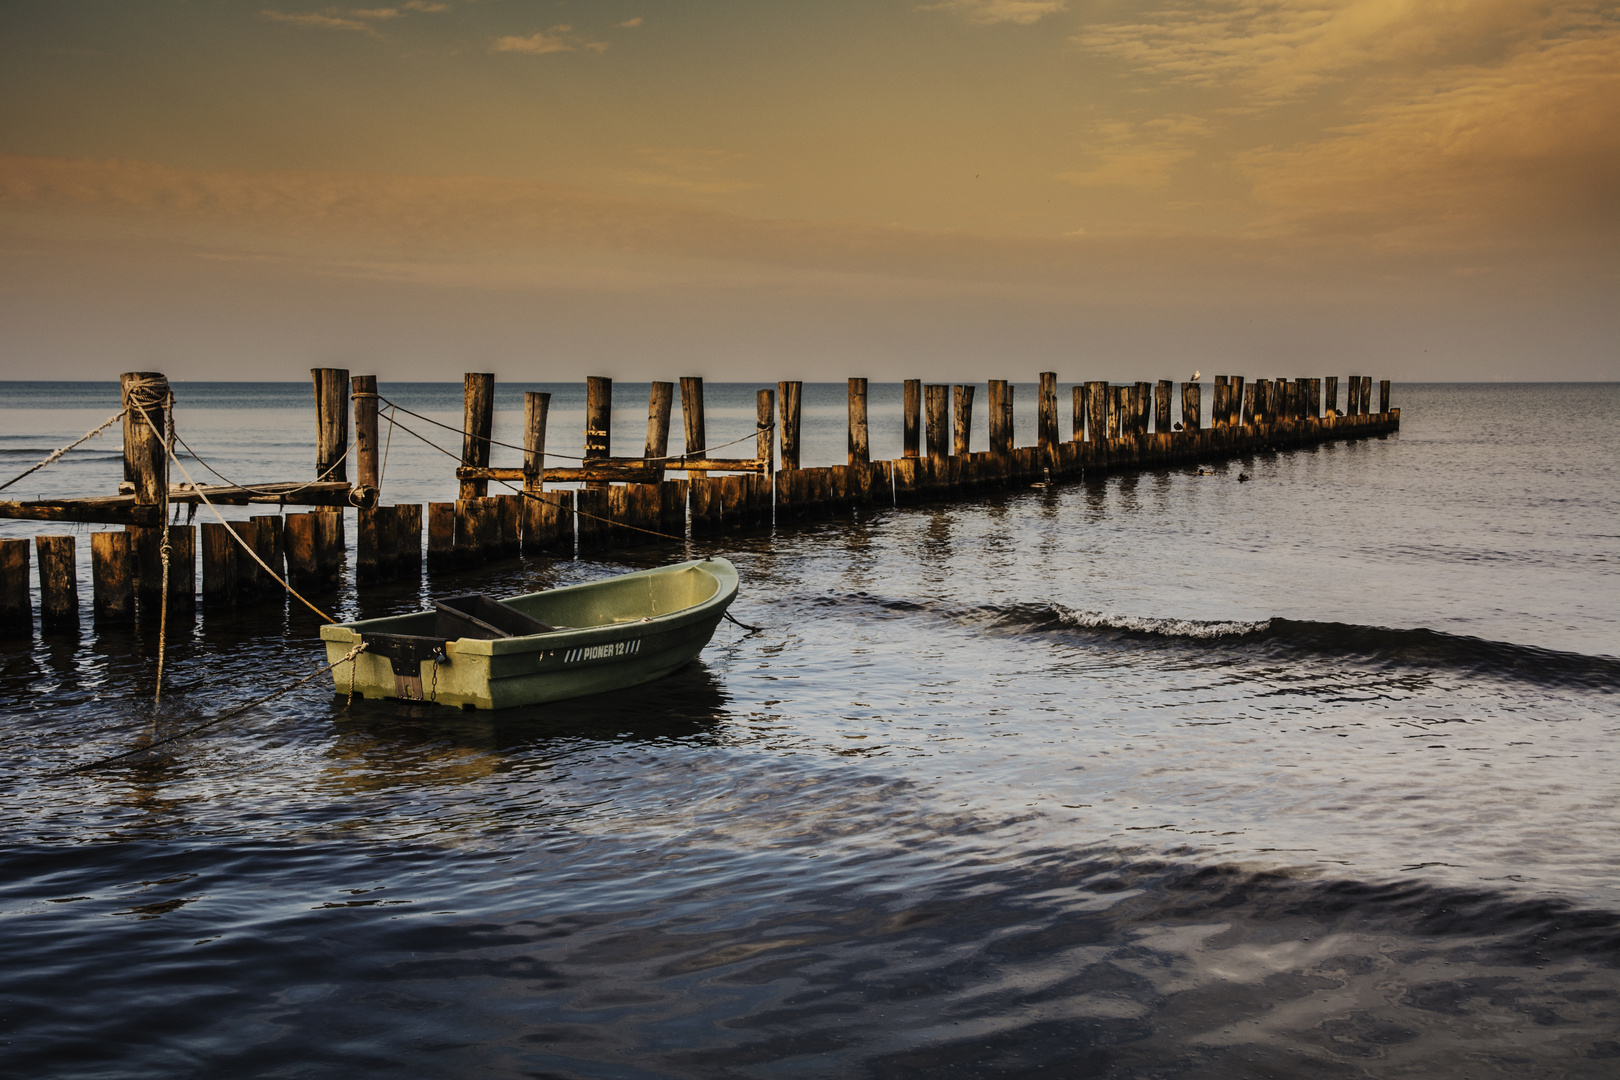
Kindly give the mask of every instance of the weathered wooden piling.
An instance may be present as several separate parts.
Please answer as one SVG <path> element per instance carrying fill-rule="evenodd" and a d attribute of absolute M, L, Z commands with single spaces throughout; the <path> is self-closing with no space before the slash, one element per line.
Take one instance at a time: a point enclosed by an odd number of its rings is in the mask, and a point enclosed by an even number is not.
<path fill-rule="evenodd" d="M 1216 375 L 1214 379 L 1212 400 L 1211 423 L 1211 428 L 1223 428 L 1227 426 L 1228 420 L 1228 399 L 1230 391 L 1227 375 Z"/>
<path fill-rule="evenodd" d="M 920 454 L 922 395 L 922 380 L 908 379 L 903 383 L 903 447 L 902 456 L 906 458 L 918 458 Z M 786 459 L 786 452 L 784 448 L 784 468 Z M 797 468 L 797 456 L 793 466 Z"/>
<path fill-rule="evenodd" d="M 168 603 L 171 610 L 188 611 L 195 606 L 197 591 L 197 562 L 196 527 L 188 525 L 170 525 L 167 530 L 170 549 Z M 280 543 L 278 530 L 275 543 Z"/>
<path fill-rule="evenodd" d="M 583 463 L 587 468 L 591 462 L 611 457 L 612 380 L 606 377 L 592 376 L 586 378 L 586 409 L 583 458 Z M 606 483 L 602 481 L 590 481 L 587 485 L 593 488 L 605 487 Z"/>
<path fill-rule="evenodd" d="M 1158 380 L 1154 389 L 1154 433 L 1162 434 L 1169 433 L 1172 429 L 1172 397 L 1173 385 L 1170 380 Z"/>
<path fill-rule="evenodd" d="M 217 522 L 204 522 L 201 526 L 202 570 L 202 593 L 205 606 L 216 607 L 234 606 L 239 594 L 238 549 L 229 524 Z M 302 556 L 303 549 L 297 546 L 302 537 L 302 530 L 295 527 L 291 530 L 296 552 Z M 302 582 L 295 577 L 294 587 L 314 582 L 313 576 L 302 576 Z M 292 515 L 293 518 L 310 517 L 314 515 Z M 313 540 L 313 527 L 309 534 Z M 313 544 L 309 552 L 313 556 Z"/>
<path fill-rule="evenodd" d="M 112 622 L 122 622 L 132 620 L 135 616 L 130 534 L 125 530 L 91 532 L 92 612 L 97 619 Z"/>
<path fill-rule="evenodd" d="M 463 427 L 464 433 L 461 457 L 461 465 L 476 468 L 487 468 L 490 460 L 490 439 L 492 432 L 495 377 L 493 373 L 464 373 L 464 410 Z M 485 497 L 488 492 L 488 479 L 462 479 L 459 485 L 458 500 Z"/>
<path fill-rule="evenodd" d="M 161 520 L 166 510 L 169 480 L 168 459 L 166 446 L 167 416 L 171 393 L 166 376 L 156 372 L 133 372 L 120 375 L 123 401 L 135 421 L 126 427 L 124 462 L 126 475 L 133 485 L 136 506 L 157 508 Z M 141 605 L 156 612 L 162 586 L 161 555 L 164 522 L 160 520 L 153 525 L 130 525 L 136 595 Z"/>
<path fill-rule="evenodd" d="M 1182 425 L 1184 430 L 1196 431 L 1201 429 L 1201 385 L 1193 382 L 1183 382 L 1182 387 Z"/>
<path fill-rule="evenodd" d="M 429 572 L 453 568 L 455 564 L 455 534 L 456 502 L 429 502 L 428 508 L 427 565 Z"/>
<path fill-rule="evenodd" d="M 990 380 L 987 385 L 987 426 L 988 448 L 991 455 L 1006 456 L 1011 454 L 1014 440 L 1013 413 L 1013 386 L 1006 380 Z"/>
<path fill-rule="evenodd" d="M 1037 426 L 1038 447 L 1043 451 L 1049 451 L 1060 440 L 1059 430 L 1057 394 L 1056 390 L 1057 378 L 1056 372 L 1039 372 L 1038 381 Z"/>
<path fill-rule="evenodd" d="M 78 630 L 79 622 L 79 603 L 77 590 L 75 540 L 72 535 L 35 535 L 35 541 L 40 592 L 40 618 L 42 631 Z"/>
<path fill-rule="evenodd" d="M 660 480 L 666 464 L 663 460 L 668 454 L 668 436 L 671 417 L 674 383 L 656 381 L 651 384 L 649 395 L 647 434 L 644 449 L 644 458 L 655 462 Z"/>
<path fill-rule="evenodd" d="M 942 458 L 950 454 L 950 389 L 949 385 L 929 384 L 925 388 L 927 454 L 932 459 Z"/>
<path fill-rule="evenodd" d="M 864 378 L 848 378 L 848 449 L 847 464 L 865 466 L 870 460 L 867 405 L 868 401 L 868 380 Z"/>
<path fill-rule="evenodd" d="M 706 432 L 703 381 L 701 377 L 681 377 L 679 381 L 682 401 L 685 455 L 695 458 L 707 457 Z M 694 480 L 707 475 L 705 470 L 688 470 L 688 476 Z"/>
<path fill-rule="evenodd" d="M 1085 437 L 1086 403 L 1086 386 L 1082 383 L 1076 383 L 1071 387 L 1072 409 L 1072 441 L 1078 443 L 1084 441 Z"/>
<path fill-rule="evenodd" d="M 351 387 L 355 424 L 356 485 L 354 496 L 361 506 L 374 505 L 380 486 L 380 453 L 378 419 L 377 377 L 370 375 L 353 376 Z"/>
<path fill-rule="evenodd" d="M 1338 377 L 1330 376 L 1324 379 L 1324 394 L 1325 416 L 1334 417 L 1339 416 L 1338 399 Z"/>
<path fill-rule="evenodd" d="M 30 555 L 27 539 L 0 539 L 0 636 L 28 637 L 33 635 L 33 618 L 29 576 Z"/>
<path fill-rule="evenodd" d="M 970 452 L 973 405 L 975 388 L 972 384 L 959 384 L 954 387 L 954 454 L 965 458 Z"/>
<path fill-rule="evenodd" d="M 1387 414 L 1390 410 L 1391 380 L 1386 379 L 1379 382 L 1379 414 Z"/>
<path fill-rule="evenodd" d="M 802 381 L 784 381 L 778 383 L 781 423 L 781 469 L 785 471 L 799 469 L 801 459 L 800 440 Z"/>

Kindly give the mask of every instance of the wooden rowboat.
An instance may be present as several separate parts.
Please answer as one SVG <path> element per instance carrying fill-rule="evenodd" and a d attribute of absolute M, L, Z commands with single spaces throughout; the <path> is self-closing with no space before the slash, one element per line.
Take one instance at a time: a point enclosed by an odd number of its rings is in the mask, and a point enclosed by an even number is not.
<path fill-rule="evenodd" d="M 715 557 L 497 601 L 478 593 L 437 600 L 433 611 L 324 626 L 321 631 L 338 693 L 367 697 L 427 701 L 476 709 L 497 709 L 573 698 L 641 684 L 669 674 L 698 656 L 736 595 L 739 576 L 730 561 Z M 358 641 L 367 647 L 350 662 L 341 662 Z"/>

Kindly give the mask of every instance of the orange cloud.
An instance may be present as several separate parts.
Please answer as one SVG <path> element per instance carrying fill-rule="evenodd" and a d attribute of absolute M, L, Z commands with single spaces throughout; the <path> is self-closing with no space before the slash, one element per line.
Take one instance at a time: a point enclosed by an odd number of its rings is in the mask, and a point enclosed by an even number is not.
<path fill-rule="evenodd" d="M 261 17 L 274 21 L 310 28 L 356 30 L 369 32 L 370 28 L 363 22 L 353 19 L 318 13 L 288 13 L 270 9 L 265 9 L 260 12 Z"/>

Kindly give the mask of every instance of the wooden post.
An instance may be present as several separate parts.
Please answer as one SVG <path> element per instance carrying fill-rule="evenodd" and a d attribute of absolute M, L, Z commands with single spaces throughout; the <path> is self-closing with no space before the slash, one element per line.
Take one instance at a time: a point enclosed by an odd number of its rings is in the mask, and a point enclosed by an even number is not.
<path fill-rule="evenodd" d="M 671 414 L 674 384 L 669 382 L 654 382 L 650 385 L 647 432 L 643 458 L 655 460 L 660 482 L 667 462 L 663 460 L 668 456 L 668 437 Z"/>
<path fill-rule="evenodd" d="M 492 430 L 495 377 L 493 373 L 464 373 L 464 433 L 461 462 L 465 466 L 487 468 L 490 460 L 490 439 Z M 488 480 L 461 480 L 459 486 L 458 499 L 462 500 L 487 496 Z"/>
<path fill-rule="evenodd" d="M 612 379 L 604 377 L 592 376 L 586 378 L 586 409 L 583 463 L 586 468 L 592 460 L 605 459 L 611 455 L 611 433 Z M 597 488 L 607 487 L 606 482 L 591 482 L 591 486 Z"/>
<path fill-rule="evenodd" d="M 525 393 L 524 464 L 524 491 L 539 492 L 543 490 L 545 446 L 550 394 L 530 391 Z M 665 411 L 665 427 L 667 432 L 667 398 L 666 394 Z"/>
<path fill-rule="evenodd" d="M 197 586 L 196 527 L 188 525 L 172 525 L 167 528 L 170 548 L 170 563 L 168 601 L 171 611 L 192 609 L 196 600 Z"/>
<path fill-rule="evenodd" d="M 931 384 L 924 387 L 927 413 L 926 422 L 927 454 L 930 458 L 937 460 L 947 456 L 950 448 L 949 434 L 950 386 Z"/>
<path fill-rule="evenodd" d="M 1386 379 L 1379 382 L 1379 414 L 1385 414 L 1390 411 L 1391 381 Z"/>
<path fill-rule="evenodd" d="M 1087 420 L 1088 426 L 1088 439 L 1094 443 L 1104 441 L 1106 437 L 1108 410 L 1108 384 L 1103 381 L 1090 381 L 1085 384 Z"/>
<path fill-rule="evenodd" d="M 317 555 L 321 586 L 330 588 L 339 582 L 344 557 L 343 526 L 343 513 L 322 508 L 309 515 L 314 519 L 318 556 Z"/>
<path fill-rule="evenodd" d="M 79 606 L 77 593 L 75 539 L 70 535 L 36 535 L 35 540 L 41 601 L 40 606 L 41 629 L 46 630 L 77 630 L 79 623 Z"/>
<path fill-rule="evenodd" d="M 33 633 L 32 605 L 29 578 L 29 545 L 25 539 L 0 539 L 0 636 L 19 637 L 31 637 Z"/>
<path fill-rule="evenodd" d="M 375 505 L 380 485 L 377 381 L 374 375 L 359 375 L 352 379 L 352 394 L 355 423 L 356 485 L 356 499 L 365 505 Z"/>
<path fill-rule="evenodd" d="M 683 411 L 683 425 L 685 441 L 685 454 L 694 457 L 706 457 L 706 442 L 703 382 L 702 377 L 680 377 L 680 383 Z M 699 470 L 688 470 L 687 474 L 690 479 L 699 479 L 706 476 L 706 472 Z"/>
<path fill-rule="evenodd" d="M 316 442 L 316 476 L 322 480 L 346 481 L 348 477 L 345 456 L 348 449 L 349 372 L 345 369 L 311 368 L 314 387 L 317 435 Z"/>
<path fill-rule="evenodd" d="M 870 462 L 867 402 L 868 382 L 867 378 L 849 378 L 848 383 L 848 454 L 847 463 L 851 465 L 866 465 Z"/>
<path fill-rule="evenodd" d="M 401 504 L 394 508 L 397 515 L 397 540 L 398 572 L 401 577 L 420 576 L 422 565 L 422 533 L 423 521 L 421 504 Z"/>
<path fill-rule="evenodd" d="M 1120 438 L 1123 432 L 1124 394 L 1126 387 L 1110 385 L 1108 391 L 1106 430 L 1107 438 L 1111 440 Z"/>
<path fill-rule="evenodd" d="M 1346 405 L 1345 414 L 1349 416 L 1355 416 L 1359 414 L 1360 382 L 1362 378 L 1358 375 L 1349 375 L 1346 380 Z"/>
<path fill-rule="evenodd" d="M 1172 385 L 1171 380 L 1157 380 L 1154 399 L 1154 429 L 1156 434 L 1164 434 L 1172 431 Z"/>
<path fill-rule="evenodd" d="M 250 598 L 257 596 L 263 589 L 262 572 L 255 562 L 243 551 L 237 550 L 243 545 L 234 545 L 233 550 L 235 587 L 239 596 Z M 229 529 L 249 548 L 256 548 L 258 525 L 251 521 L 233 521 L 228 524 Z"/>
<path fill-rule="evenodd" d="M 135 501 L 138 505 L 167 507 L 168 461 L 165 443 L 167 435 L 167 410 L 172 395 L 166 377 L 157 372 L 132 372 L 121 375 L 123 402 L 136 420 L 127 429 L 128 437 L 124 449 L 125 471 L 134 484 Z M 130 526 L 136 592 L 140 602 L 155 609 L 161 592 L 161 551 L 163 532 L 160 526 Z"/>
<path fill-rule="evenodd" d="M 1253 425 L 1256 421 L 1258 383 L 1251 383 L 1244 387 L 1244 396 L 1242 404 L 1241 423 L 1245 425 Z"/>
<path fill-rule="evenodd" d="M 430 502 L 428 506 L 427 566 L 430 571 L 453 568 L 455 562 L 455 530 L 457 502 Z"/>
<path fill-rule="evenodd" d="M 768 486 L 775 471 L 774 434 L 775 392 L 768 389 L 760 389 L 756 395 L 756 457 L 764 463 L 763 476 Z M 768 506 L 769 500 L 768 494 L 765 500 Z"/>
<path fill-rule="evenodd" d="M 230 525 L 218 522 L 203 522 L 201 528 L 203 581 L 202 588 L 204 604 L 208 606 L 230 606 L 234 603 L 239 590 L 237 548 Z M 315 514 L 294 516 L 314 519 Z"/>
<path fill-rule="evenodd" d="M 1086 389 L 1084 383 L 1077 383 L 1071 388 L 1073 421 L 1072 428 L 1073 433 L 1072 442 L 1084 442 L 1086 409 Z"/>
<path fill-rule="evenodd" d="M 317 512 L 289 513 L 284 518 L 283 533 L 288 581 L 295 588 L 308 588 L 319 584 L 321 571 L 316 530 Z M 204 572 L 204 596 L 206 601 L 209 593 L 208 572 L 210 541 L 205 522 L 202 540 Z"/>
<path fill-rule="evenodd" d="M 921 416 L 922 402 L 921 380 L 909 379 L 904 381 L 903 408 L 903 458 L 918 458 L 920 453 Z"/>
<path fill-rule="evenodd" d="M 360 582 L 371 582 L 380 579 L 380 571 L 383 522 L 387 508 L 383 507 L 360 508 L 357 513 L 356 560 L 356 579 Z"/>
<path fill-rule="evenodd" d="M 122 530 L 91 533 L 93 612 L 96 618 L 111 621 L 128 621 L 134 618 L 134 602 L 130 534 Z"/>
<path fill-rule="evenodd" d="M 1338 378 L 1331 376 L 1325 379 L 1324 395 L 1325 415 L 1332 417 L 1338 416 Z"/>
<path fill-rule="evenodd" d="M 1013 386 L 1007 380 L 990 380 L 987 385 L 988 389 L 987 402 L 988 448 L 991 454 L 1004 457 L 1012 453 L 1014 440 Z"/>
<path fill-rule="evenodd" d="M 1231 376 L 1228 404 L 1228 425 L 1236 426 L 1243 422 L 1242 412 L 1245 390 L 1245 378 L 1241 376 Z"/>
<path fill-rule="evenodd" d="M 1211 424 L 1212 428 L 1226 427 L 1227 423 L 1228 397 L 1229 392 L 1228 377 L 1224 375 L 1216 375 L 1214 379 Z"/>
<path fill-rule="evenodd" d="M 1040 372 L 1039 377 L 1038 406 L 1038 445 L 1043 451 L 1047 451 L 1059 441 L 1058 430 L 1058 414 L 1056 390 L 1056 372 Z"/>
<path fill-rule="evenodd" d="M 968 384 L 961 384 L 954 387 L 954 452 L 956 456 L 967 457 L 970 453 L 972 417 L 975 386 Z"/>
<path fill-rule="evenodd" d="M 1182 422 L 1184 430 L 1195 431 L 1201 429 L 1201 383 L 1185 382 L 1182 385 Z"/>
<path fill-rule="evenodd" d="M 785 471 L 801 468 L 800 442 L 802 381 L 785 381 L 778 384 L 781 422 L 781 469 Z"/>

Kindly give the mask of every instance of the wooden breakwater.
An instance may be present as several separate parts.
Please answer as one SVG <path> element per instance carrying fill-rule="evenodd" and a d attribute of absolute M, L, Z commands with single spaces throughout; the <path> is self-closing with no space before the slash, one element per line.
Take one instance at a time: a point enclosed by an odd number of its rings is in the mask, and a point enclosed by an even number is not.
<path fill-rule="evenodd" d="M 581 455 L 546 454 L 550 394 L 526 392 L 521 467 L 492 467 L 494 397 L 494 375 L 466 374 L 460 456 L 453 463 L 458 498 L 425 504 L 383 505 L 378 455 L 380 418 L 421 438 L 409 424 L 438 423 L 387 400 L 374 378 L 336 369 L 313 370 L 317 438 L 313 478 L 223 487 L 171 481 L 167 426 L 174 398 L 164 375 L 132 372 L 122 377 L 125 482 L 115 497 L 0 503 L 0 517 L 122 525 L 122 530 L 91 533 L 92 610 L 98 620 L 128 620 L 161 607 L 233 606 L 285 597 L 277 577 L 314 596 L 339 588 L 347 556 L 345 511 L 355 511 L 353 578 L 361 586 L 526 554 L 589 555 L 623 546 L 717 538 L 822 519 L 861 508 L 972 499 L 993 491 L 1104 473 L 1209 462 L 1262 450 L 1385 435 L 1400 428 L 1387 380 L 1380 382 L 1375 412 L 1371 377 L 1349 376 L 1341 400 L 1338 378 L 1262 379 L 1217 375 L 1207 417 L 1200 383 L 1078 383 L 1060 404 L 1055 373 L 1041 373 L 1035 395 L 1036 445 L 1014 445 L 1015 385 L 1002 379 L 986 383 L 987 450 L 971 453 L 977 385 L 904 382 L 900 458 L 871 460 L 866 378 L 848 379 L 847 462 L 809 469 L 801 466 L 801 381 L 756 391 L 756 430 L 717 455 L 707 436 L 702 379 L 680 379 L 684 451 L 668 452 L 675 383 L 652 383 L 645 442 L 640 456 L 613 456 L 611 379 L 588 378 Z M 36 535 L 41 625 L 47 630 L 77 628 L 79 604 L 74 536 Z M 32 633 L 30 544 L 0 539 L 0 633 Z M 173 506 L 203 504 L 275 509 L 241 521 L 170 524 Z"/>

